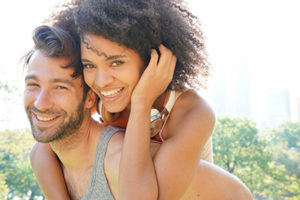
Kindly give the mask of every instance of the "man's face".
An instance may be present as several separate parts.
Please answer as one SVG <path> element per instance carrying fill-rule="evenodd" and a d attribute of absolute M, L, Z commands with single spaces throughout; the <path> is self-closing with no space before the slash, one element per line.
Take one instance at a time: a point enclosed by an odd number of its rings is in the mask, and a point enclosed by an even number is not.
<path fill-rule="evenodd" d="M 35 51 L 28 64 L 28 68 L 25 79 L 24 104 L 31 126 L 33 136 L 38 141 L 47 143 L 64 138 L 78 129 L 82 123 L 84 106 L 82 82 L 81 78 L 72 79 L 71 75 L 75 70 L 70 68 L 66 69 L 61 67 L 68 64 L 69 60 L 65 58 L 58 58 L 46 57 L 41 51 Z"/>

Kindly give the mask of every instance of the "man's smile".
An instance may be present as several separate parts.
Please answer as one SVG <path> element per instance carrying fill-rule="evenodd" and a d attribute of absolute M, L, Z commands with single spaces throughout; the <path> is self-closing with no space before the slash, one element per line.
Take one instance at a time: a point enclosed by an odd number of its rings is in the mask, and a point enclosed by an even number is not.
<path fill-rule="evenodd" d="M 34 121 L 33 121 L 36 126 L 46 127 L 51 126 L 61 117 L 59 116 L 43 116 L 39 114 L 32 112 L 32 114 Z"/>

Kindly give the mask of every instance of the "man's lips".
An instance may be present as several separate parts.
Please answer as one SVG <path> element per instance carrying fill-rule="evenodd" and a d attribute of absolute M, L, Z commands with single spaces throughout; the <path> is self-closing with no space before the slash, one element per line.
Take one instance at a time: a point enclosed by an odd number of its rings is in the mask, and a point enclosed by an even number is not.
<path fill-rule="evenodd" d="M 35 124 L 39 126 L 47 126 L 51 125 L 57 121 L 60 117 L 59 115 L 57 116 L 58 115 L 50 116 L 40 115 L 36 113 L 32 112 L 33 117 L 35 120 Z"/>

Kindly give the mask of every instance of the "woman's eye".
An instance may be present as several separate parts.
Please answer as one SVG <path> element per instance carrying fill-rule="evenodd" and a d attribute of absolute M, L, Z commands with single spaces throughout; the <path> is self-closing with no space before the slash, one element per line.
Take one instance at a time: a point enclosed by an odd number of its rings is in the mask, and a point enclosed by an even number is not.
<path fill-rule="evenodd" d="M 90 69 L 94 68 L 94 65 L 90 64 L 83 64 L 83 67 L 86 69 Z"/>
<path fill-rule="evenodd" d="M 122 65 L 124 62 L 122 61 L 114 61 L 114 63 L 113 61 L 111 65 L 114 67 Z"/>

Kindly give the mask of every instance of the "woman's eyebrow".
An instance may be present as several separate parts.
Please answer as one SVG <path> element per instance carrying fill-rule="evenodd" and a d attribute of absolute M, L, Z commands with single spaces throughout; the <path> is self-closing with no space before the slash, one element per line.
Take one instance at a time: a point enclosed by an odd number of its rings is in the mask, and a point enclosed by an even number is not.
<path fill-rule="evenodd" d="M 106 59 L 106 61 L 117 59 L 122 58 L 127 56 L 125 55 L 111 55 L 113 56 L 108 56 Z"/>
<path fill-rule="evenodd" d="M 90 60 L 83 58 L 82 57 L 81 62 L 88 62 L 92 63 Z"/>
<path fill-rule="evenodd" d="M 122 58 L 127 56 L 125 55 L 110 55 L 112 56 L 108 56 L 106 57 L 105 55 L 106 59 L 104 60 L 108 61 L 117 59 Z M 92 63 L 93 62 L 85 58 L 82 58 L 81 61 L 82 62 Z"/>

